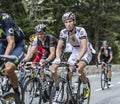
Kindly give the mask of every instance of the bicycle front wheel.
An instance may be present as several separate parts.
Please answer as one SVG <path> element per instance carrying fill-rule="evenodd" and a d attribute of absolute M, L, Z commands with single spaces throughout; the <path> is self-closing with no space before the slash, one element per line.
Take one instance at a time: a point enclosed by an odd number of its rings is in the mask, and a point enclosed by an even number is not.
<path fill-rule="evenodd" d="M 77 103 L 75 104 L 89 104 L 90 103 L 91 89 L 89 79 L 87 78 L 86 88 L 84 88 L 84 86 L 79 77 L 79 80 L 78 83 L 79 81 L 78 85 L 78 89 L 77 93 L 76 100 Z"/>
<path fill-rule="evenodd" d="M 42 100 L 41 92 L 41 88 L 42 88 L 39 78 L 30 78 L 26 83 L 24 87 L 23 94 L 24 103 L 27 104 L 41 104 L 41 98 Z"/>
<path fill-rule="evenodd" d="M 18 95 L 12 92 L 8 92 L 10 93 L 5 93 L 2 97 L 2 104 L 22 104 L 22 103 Z"/>
<path fill-rule="evenodd" d="M 101 73 L 101 87 L 103 91 L 105 88 L 109 88 L 107 75 L 104 71 Z"/>
<path fill-rule="evenodd" d="M 48 104 L 54 104 L 52 103 L 61 104 L 65 104 L 66 100 L 65 102 L 64 96 L 65 97 L 64 95 L 65 91 L 64 93 L 65 89 L 63 88 L 65 88 L 64 84 L 61 82 L 60 81 L 59 88 L 60 89 L 56 89 L 55 85 L 52 86 L 50 99 L 50 103 Z"/>

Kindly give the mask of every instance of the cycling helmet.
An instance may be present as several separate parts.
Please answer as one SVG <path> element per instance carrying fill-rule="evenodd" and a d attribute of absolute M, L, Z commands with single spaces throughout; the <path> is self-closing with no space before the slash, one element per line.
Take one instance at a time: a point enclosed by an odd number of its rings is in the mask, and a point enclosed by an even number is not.
<path fill-rule="evenodd" d="M 29 36 L 29 40 L 32 41 L 35 39 L 36 35 L 34 34 L 33 34 Z"/>
<path fill-rule="evenodd" d="M 45 32 L 46 30 L 46 25 L 42 24 L 40 24 L 36 26 L 35 29 L 36 33 Z"/>
<path fill-rule="evenodd" d="M 102 43 L 102 46 L 108 46 L 108 43 L 105 39 Z"/>
<path fill-rule="evenodd" d="M 62 21 L 65 22 L 65 20 L 71 19 L 75 20 L 75 15 L 71 12 L 66 12 L 62 17 Z"/>

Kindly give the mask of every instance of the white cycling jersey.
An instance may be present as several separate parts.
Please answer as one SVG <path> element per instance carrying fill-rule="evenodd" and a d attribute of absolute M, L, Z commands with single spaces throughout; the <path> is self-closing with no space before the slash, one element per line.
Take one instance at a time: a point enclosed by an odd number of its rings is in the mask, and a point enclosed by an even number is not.
<path fill-rule="evenodd" d="M 77 27 L 76 25 L 75 30 L 75 34 L 69 34 L 69 31 L 66 29 L 61 30 L 59 38 L 61 40 L 66 41 L 66 50 L 67 48 L 68 43 L 70 47 L 71 44 L 72 53 L 69 58 L 68 61 L 70 64 L 74 64 L 74 62 L 75 62 L 77 58 L 76 58 L 79 54 L 82 48 L 81 41 L 83 39 L 87 39 L 87 48 L 88 46 L 87 51 L 84 55 L 81 60 L 86 62 L 88 65 L 92 58 L 92 53 L 90 48 L 90 44 L 88 40 L 87 34 L 84 28 L 80 27 Z"/>

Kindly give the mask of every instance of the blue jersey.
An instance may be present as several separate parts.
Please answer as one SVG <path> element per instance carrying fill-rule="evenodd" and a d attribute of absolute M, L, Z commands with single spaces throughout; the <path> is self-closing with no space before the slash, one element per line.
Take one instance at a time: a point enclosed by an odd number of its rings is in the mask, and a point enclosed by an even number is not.
<path fill-rule="evenodd" d="M 15 43 L 17 43 L 25 38 L 25 36 L 23 32 L 20 28 L 21 27 L 18 27 L 16 23 L 15 23 L 11 17 L 12 16 L 10 16 L 6 13 L 1 13 L 0 16 L 0 42 L 6 43 L 7 42 L 6 38 L 8 37 L 6 36 L 14 36 L 15 38 Z"/>

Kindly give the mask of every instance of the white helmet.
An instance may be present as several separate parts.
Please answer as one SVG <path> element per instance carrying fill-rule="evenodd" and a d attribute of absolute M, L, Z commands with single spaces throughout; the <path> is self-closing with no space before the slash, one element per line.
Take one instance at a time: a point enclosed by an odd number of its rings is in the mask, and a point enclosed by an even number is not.
<path fill-rule="evenodd" d="M 65 13 L 62 17 L 62 21 L 65 22 L 65 20 L 71 19 L 75 20 L 75 16 L 72 12 L 69 12 Z"/>
<path fill-rule="evenodd" d="M 47 31 L 46 30 L 46 25 L 42 24 L 40 24 L 36 26 L 35 29 L 36 33 L 43 32 Z"/>

